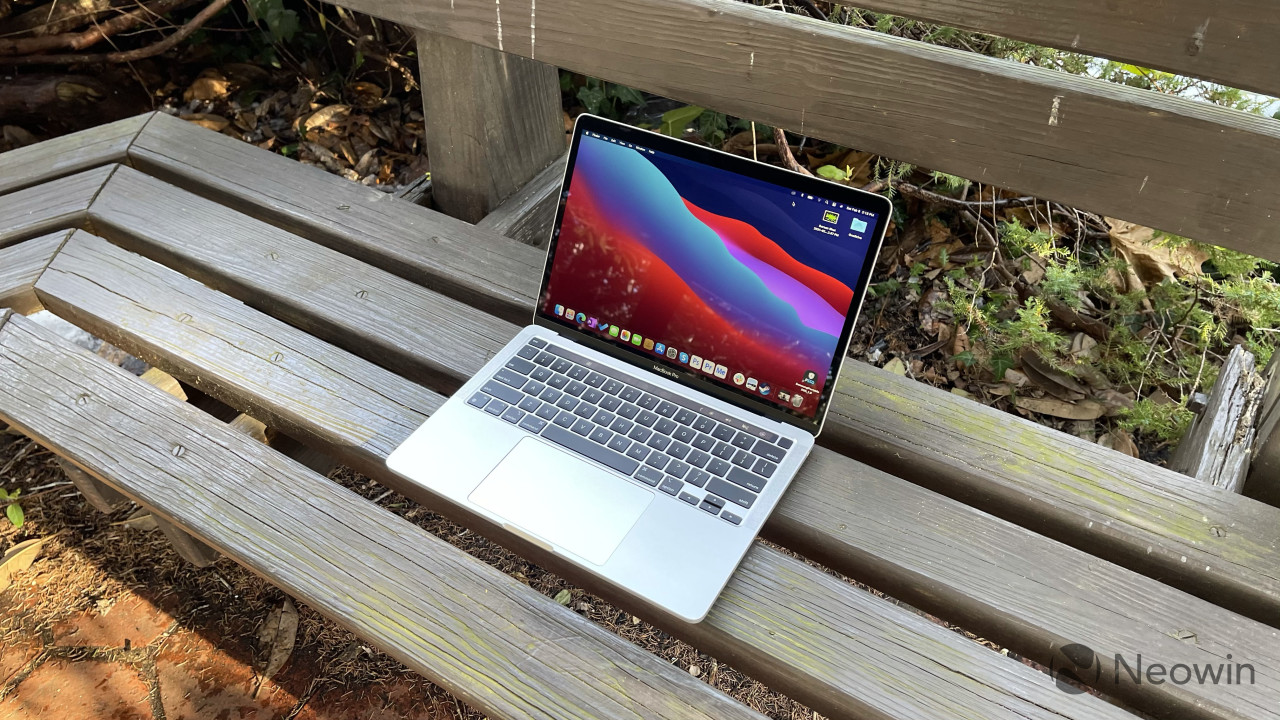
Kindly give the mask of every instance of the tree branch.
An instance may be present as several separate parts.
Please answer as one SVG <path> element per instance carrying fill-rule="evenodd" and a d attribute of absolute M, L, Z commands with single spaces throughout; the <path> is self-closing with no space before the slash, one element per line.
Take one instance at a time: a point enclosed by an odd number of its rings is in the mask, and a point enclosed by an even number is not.
<path fill-rule="evenodd" d="M 194 0 L 158 0 L 150 4 L 141 6 L 134 10 L 119 14 L 82 32 L 74 33 L 66 33 L 36 37 L 12 39 L 0 39 L 0 56 L 27 55 L 55 50 L 82 50 L 120 32 L 134 28 L 150 17 L 158 17 L 190 3 Z"/>
<path fill-rule="evenodd" d="M 786 140 L 784 131 L 776 126 L 773 130 L 773 134 L 778 153 L 784 166 L 788 169 L 801 174 L 808 175 L 812 175 L 812 173 L 798 162 L 792 152 Z"/>
<path fill-rule="evenodd" d="M 134 50 L 97 54 L 28 55 L 11 57 L 0 55 L 0 65 L 28 65 L 51 64 L 64 65 L 88 63 L 126 63 L 154 56 L 166 52 L 184 40 L 211 18 L 227 6 L 231 0 L 213 0 L 204 9 L 179 29 L 159 42 Z M 176 2 L 184 4 L 189 0 L 160 0 L 165 3 Z"/>

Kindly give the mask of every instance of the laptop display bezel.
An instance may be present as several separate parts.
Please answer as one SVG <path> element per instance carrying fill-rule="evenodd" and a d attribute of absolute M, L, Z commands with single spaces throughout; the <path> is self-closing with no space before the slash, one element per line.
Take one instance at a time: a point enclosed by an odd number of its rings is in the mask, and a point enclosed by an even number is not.
<path fill-rule="evenodd" d="M 815 435 L 821 430 L 843 365 L 854 326 L 865 300 L 865 295 L 892 211 L 888 198 L 820 178 L 801 174 L 595 116 L 584 114 L 579 116 L 575 124 L 534 314 L 534 324 L 552 329 L 564 336 L 631 365 L 660 374 L 681 384 L 774 420 L 795 426 Z M 578 327 L 577 323 L 544 311 L 561 226 L 566 208 L 568 189 L 581 139 L 586 132 L 593 132 L 743 175 L 875 213 L 877 225 L 871 234 L 867 253 L 853 296 L 856 302 L 846 317 L 833 360 L 814 415 L 810 418 L 784 408 L 772 401 L 715 381 L 704 374 L 639 348 L 608 341 Z"/>

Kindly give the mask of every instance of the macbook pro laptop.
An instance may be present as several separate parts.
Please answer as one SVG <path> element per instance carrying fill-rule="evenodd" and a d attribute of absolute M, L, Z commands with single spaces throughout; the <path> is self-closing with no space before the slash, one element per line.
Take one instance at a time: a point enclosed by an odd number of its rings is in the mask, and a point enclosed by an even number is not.
<path fill-rule="evenodd" d="M 692 623 L 702 620 L 815 443 L 892 209 L 883 197 L 584 114 L 576 123 L 534 320 L 387 458 L 389 469 L 598 576 Z"/>

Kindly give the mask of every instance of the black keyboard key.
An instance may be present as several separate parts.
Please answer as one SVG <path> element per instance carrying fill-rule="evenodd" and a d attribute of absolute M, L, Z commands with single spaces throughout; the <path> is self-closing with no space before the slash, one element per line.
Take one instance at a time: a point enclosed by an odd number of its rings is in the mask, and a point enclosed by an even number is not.
<path fill-rule="evenodd" d="M 573 425 L 577 418 L 570 412 L 561 411 L 555 418 L 553 422 L 558 426 L 567 428 Z"/>
<path fill-rule="evenodd" d="M 712 495 L 707 495 L 704 499 L 705 502 L 719 509 L 724 507 L 725 501 L 723 498 Z"/>
<path fill-rule="evenodd" d="M 632 442 L 623 434 L 617 434 L 608 442 L 607 446 L 614 451 L 625 453 L 629 448 Z"/>
<path fill-rule="evenodd" d="M 553 388 L 548 387 L 539 396 L 544 402 L 553 403 L 557 402 L 563 395 L 560 391 Z"/>
<path fill-rule="evenodd" d="M 635 403 L 640 398 L 642 394 L 640 390 L 631 386 L 626 386 L 619 392 L 619 396 L 625 401 L 632 403 Z"/>
<path fill-rule="evenodd" d="M 546 347 L 546 340 L 539 338 L 532 338 L 529 340 L 529 344 L 537 348 L 542 348 Z"/>
<path fill-rule="evenodd" d="M 688 492 L 681 492 L 678 497 L 681 500 L 689 504 L 694 506 L 698 505 L 699 501 L 698 497 Z"/>
<path fill-rule="evenodd" d="M 506 363 L 505 367 L 523 375 L 528 375 L 534 369 L 535 365 L 527 360 L 519 357 L 513 357 Z"/>
<path fill-rule="evenodd" d="M 630 432 L 634 426 L 634 423 L 624 418 L 616 417 L 610 426 L 613 431 L 624 435 Z"/>
<path fill-rule="evenodd" d="M 712 457 L 706 453 L 699 450 L 693 450 L 685 460 L 694 467 L 701 468 L 706 467 L 707 463 Z"/>
<path fill-rule="evenodd" d="M 514 404 L 519 402 L 523 396 L 519 391 L 506 385 L 501 384 L 493 381 L 489 381 L 480 389 L 485 393 L 489 395 L 500 399 L 509 404 Z"/>
<path fill-rule="evenodd" d="M 662 401 L 655 411 L 660 415 L 666 418 L 670 418 L 673 417 L 679 407 L 668 401 Z"/>
<path fill-rule="evenodd" d="M 756 500 L 756 495 L 739 486 L 717 478 L 712 478 L 707 485 L 707 490 L 745 508 L 750 508 Z"/>
<path fill-rule="evenodd" d="M 578 399 L 568 395 L 563 395 L 556 404 L 556 406 L 564 410 L 571 411 L 578 406 L 580 401 Z"/>
<path fill-rule="evenodd" d="M 611 425 L 615 419 L 616 416 L 602 409 L 598 409 L 592 418 L 593 422 L 599 425 L 607 427 Z"/>
<path fill-rule="evenodd" d="M 659 490 L 669 495 L 675 496 L 680 492 L 683 487 L 684 483 L 670 476 L 666 476 L 659 486 Z"/>
<path fill-rule="evenodd" d="M 724 442 L 718 442 L 711 452 L 716 457 L 726 460 L 731 460 L 736 451 L 732 446 Z"/>
<path fill-rule="evenodd" d="M 691 427 L 685 426 L 679 426 L 673 434 L 673 438 L 684 443 L 691 443 L 698 434 Z"/>
<path fill-rule="evenodd" d="M 704 433 L 708 433 L 715 427 L 716 423 L 714 420 L 705 416 L 699 416 L 693 423 L 693 427 L 698 431 Z"/>
<path fill-rule="evenodd" d="M 660 470 L 666 467 L 669 461 L 670 463 L 670 458 L 661 452 L 653 452 L 645 459 L 645 464 Z"/>
<path fill-rule="evenodd" d="M 656 487 L 665 478 L 662 472 L 646 466 L 642 466 L 635 474 L 636 479 L 652 487 Z"/>
<path fill-rule="evenodd" d="M 683 425 L 688 426 L 692 424 L 699 416 L 691 410 L 682 408 L 675 414 L 675 420 Z"/>
<path fill-rule="evenodd" d="M 613 379 L 608 379 L 604 384 L 602 388 L 605 392 L 611 395 L 616 395 L 624 389 L 624 384 L 617 380 Z"/>
<path fill-rule="evenodd" d="M 732 461 L 734 465 L 744 468 L 750 468 L 755 459 L 752 454 L 744 450 L 738 450 Z"/>
<path fill-rule="evenodd" d="M 607 395 L 598 402 L 601 407 L 612 412 L 616 412 L 622 405 L 622 401 L 617 396 Z"/>
<path fill-rule="evenodd" d="M 733 428 L 724 424 L 718 424 L 716 428 L 710 433 L 715 439 L 727 442 L 731 440 L 735 437 L 737 431 Z"/>
<path fill-rule="evenodd" d="M 539 365 L 546 367 L 551 365 L 556 359 L 554 355 L 546 352 L 541 352 L 534 358 L 534 362 Z"/>
<path fill-rule="evenodd" d="M 693 447 L 703 451 L 709 452 L 714 448 L 716 441 L 708 435 L 703 434 L 699 434 L 692 442 Z"/>
<path fill-rule="evenodd" d="M 720 507 L 713 504 L 705 500 L 699 505 L 700 509 L 714 515 L 718 515 L 720 511 Z"/>
<path fill-rule="evenodd" d="M 595 427 L 590 422 L 584 419 L 577 419 L 570 430 L 578 435 L 585 436 L 589 435 Z"/>
<path fill-rule="evenodd" d="M 679 426 L 674 421 L 666 418 L 661 418 L 655 422 L 654 428 L 656 431 L 665 435 L 669 435 Z"/>
<path fill-rule="evenodd" d="M 600 388 L 603 384 L 606 378 L 601 374 L 594 372 L 590 372 L 584 382 L 589 386 L 593 388 Z"/>
<path fill-rule="evenodd" d="M 740 516 L 725 509 L 720 515 L 721 518 L 734 525 L 741 525 L 742 519 Z"/>
<path fill-rule="evenodd" d="M 573 410 L 574 414 L 582 418 L 587 419 L 591 418 L 597 410 L 594 406 L 584 402 L 582 402 Z"/>
<path fill-rule="evenodd" d="M 571 378 L 580 381 L 587 377 L 589 371 L 587 368 L 580 365 L 575 365 L 565 373 Z"/>
<path fill-rule="evenodd" d="M 596 461 L 625 475 L 632 475 L 640 465 L 637 461 L 615 452 L 554 425 L 549 425 L 543 432 L 542 437 Z"/>
<path fill-rule="evenodd" d="M 468 399 L 468 404 L 478 408 L 483 408 L 489 402 L 490 397 L 481 392 L 477 392 Z"/>
<path fill-rule="evenodd" d="M 534 415 L 527 415 L 519 422 L 518 426 L 536 434 L 539 433 L 547 426 L 547 421 Z"/>
<path fill-rule="evenodd" d="M 649 446 L 659 450 L 665 450 L 671 441 L 669 437 L 658 434 L 653 434 L 647 442 Z"/>
<path fill-rule="evenodd" d="M 546 383 L 550 386 L 557 389 L 564 389 L 570 380 L 565 375 L 555 374 L 546 380 Z"/>
<path fill-rule="evenodd" d="M 636 422 L 646 427 L 652 427 L 658 419 L 657 415 L 647 410 L 642 410 L 636 418 Z"/>
<path fill-rule="evenodd" d="M 684 459 L 689 453 L 691 449 L 689 446 L 678 442 L 673 442 L 667 449 L 668 454 L 679 459 Z"/>
<path fill-rule="evenodd" d="M 636 425 L 632 429 L 627 435 L 632 439 L 639 443 L 645 442 L 652 434 L 651 430 L 642 426 Z"/>
<path fill-rule="evenodd" d="M 538 354 L 538 349 L 530 345 L 525 345 L 517 353 L 518 356 L 527 360 L 533 360 Z"/>
<path fill-rule="evenodd" d="M 565 392 L 576 397 L 582 395 L 587 388 L 584 384 L 577 381 L 572 381 L 564 388 Z"/>
<path fill-rule="evenodd" d="M 650 451 L 647 447 L 636 441 L 626 452 L 627 456 L 638 461 L 643 461 L 648 455 Z"/>
<path fill-rule="evenodd" d="M 739 432 L 731 442 L 734 446 L 744 450 L 750 450 L 756 442 L 756 439 L 752 436 L 744 432 Z"/>
<path fill-rule="evenodd" d="M 605 396 L 601 390 L 589 387 L 582 395 L 583 400 L 596 405 Z"/>
<path fill-rule="evenodd" d="M 617 412 L 619 415 L 628 419 L 634 419 L 640 411 L 639 407 L 630 403 L 625 402 L 618 408 Z"/>
<path fill-rule="evenodd" d="M 720 477 L 724 477 L 731 467 L 730 464 L 722 460 L 713 458 L 708 464 L 707 469 L 711 474 Z"/>
<path fill-rule="evenodd" d="M 779 438 L 777 434 L 764 430 L 760 430 L 755 434 L 759 437 L 770 443 L 777 443 Z"/>
<path fill-rule="evenodd" d="M 549 421 L 555 419 L 558 413 L 558 409 L 554 405 L 547 403 L 543 403 L 537 410 L 535 413 L 538 417 Z"/>
<path fill-rule="evenodd" d="M 737 467 L 732 467 L 727 475 L 727 479 L 732 482 L 756 493 L 760 493 L 763 489 L 766 481 L 754 474 Z"/>
<path fill-rule="evenodd" d="M 510 406 L 506 403 L 497 399 L 493 399 L 485 406 L 484 410 L 492 415 L 499 416 L 507 410 Z"/>
<path fill-rule="evenodd" d="M 773 463 L 763 458 L 759 458 L 752 469 L 756 473 L 766 478 L 770 478 L 776 469 L 776 465 Z"/>
<path fill-rule="evenodd" d="M 642 408 L 646 410 L 653 410 L 659 405 L 660 401 L 658 397 L 648 394 L 644 394 L 637 403 Z"/>
<path fill-rule="evenodd" d="M 752 449 L 753 453 L 775 463 L 781 462 L 785 453 L 783 449 L 767 442 L 763 440 L 758 440 Z"/>
<path fill-rule="evenodd" d="M 685 463 L 679 460 L 673 460 L 666 468 L 667 473 L 677 478 L 684 478 L 691 468 Z"/>
<path fill-rule="evenodd" d="M 525 383 L 529 381 L 526 377 L 505 368 L 501 368 L 495 373 L 494 378 L 500 382 L 517 389 L 523 387 Z"/>
<path fill-rule="evenodd" d="M 693 468 L 685 479 L 689 484 L 700 488 L 704 486 L 707 481 L 711 476 L 706 471 L 695 468 Z"/>
<path fill-rule="evenodd" d="M 526 397 L 520 402 L 518 407 L 525 412 L 532 413 L 537 411 L 542 405 L 541 401 L 534 397 Z"/>
<path fill-rule="evenodd" d="M 562 358 L 560 358 L 555 360 L 551 367 L 556 373 L 565 373 L 573 367 L 573 363 Z"/>
<path fill-rule="evenodd" d="M 789 438 L 780 438 L 777 444 L 784 449 L 789 449 L 793 446 L 793 441 Z"/>
<path fill-rule="evenodd" d="M 539 396 L 543 391 L 547 389 L 546 386 L 539 382 L 535 381 L 531 381 L 522 388 L 522 391 L 531 396 Z"/>
<path fill-rule="evenodd" d="M 550 369 L 543 367 L 537 367 L 530 375 L 531 378 L 540 382 L 546 382 L 553 374 Z"/>
<path fill-rule="evenodd" d="M 613 438 L 613 433 L 605 427 L 598 427 L 589 434 L 590 439 L 601 444 L 606 444 Z"/>

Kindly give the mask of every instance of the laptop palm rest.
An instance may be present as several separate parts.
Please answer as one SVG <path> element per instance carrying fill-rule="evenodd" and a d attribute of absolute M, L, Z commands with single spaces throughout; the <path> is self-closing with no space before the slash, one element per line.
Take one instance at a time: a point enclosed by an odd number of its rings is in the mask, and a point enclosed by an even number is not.
<path fill-rule="evenodd" d="M 557 546 L 596 565 L 604 565 L 653 499 L 653 493 L 537 439 L 525 438 L 501 461 L 469 496 L 470 501 L 502 518 L 512 529 Z"/>

